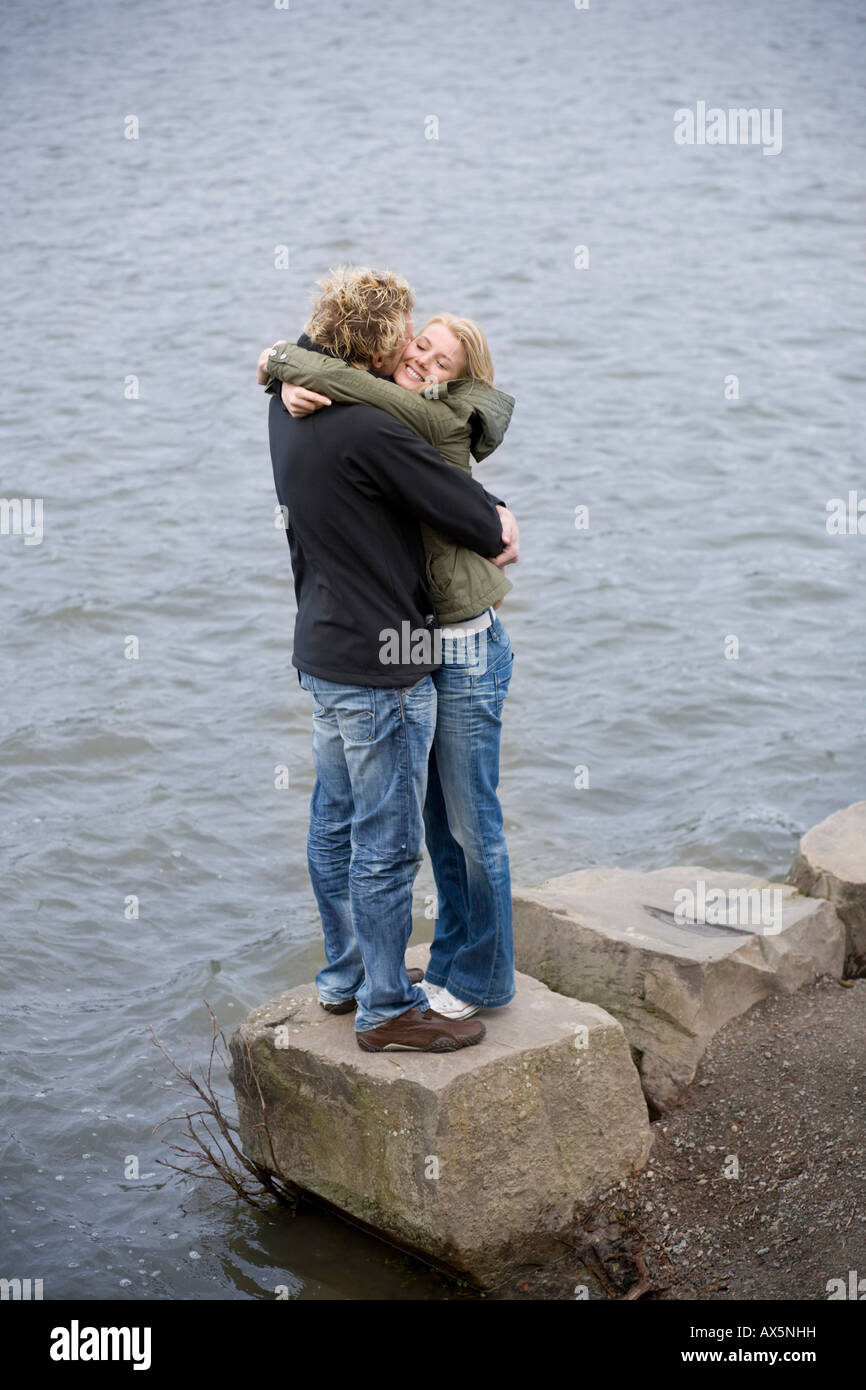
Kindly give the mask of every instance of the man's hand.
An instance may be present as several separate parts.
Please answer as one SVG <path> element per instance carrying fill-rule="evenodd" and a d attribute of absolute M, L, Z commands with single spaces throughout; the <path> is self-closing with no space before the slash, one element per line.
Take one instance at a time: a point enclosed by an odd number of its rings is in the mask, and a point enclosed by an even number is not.
<path fill-rule="evenodd" d="M 500 515 L 502 527 L 502 539 L 505 547 L 499 555 L 490 558 L 491 563 L 500 567 L 517 562 L 519 555 L 519 530 L 516 518 L 507 508 L 497 504 L 497 510 Z"/>
<path fill-rule="evenodd" d="M 310 415 L 319 409 L 332 403 L 329 398 L 302 387 L 287 383 L 283 383 L 281 389 L 281 400 L 293 418 L 300 418 Z"/>

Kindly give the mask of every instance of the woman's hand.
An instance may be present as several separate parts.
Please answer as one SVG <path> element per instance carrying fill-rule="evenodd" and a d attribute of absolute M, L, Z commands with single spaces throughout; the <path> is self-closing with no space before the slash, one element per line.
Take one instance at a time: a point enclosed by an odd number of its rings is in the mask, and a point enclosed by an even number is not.
<path fill-rule="evenodd" d="M 302 418 L 311 414 L 319 409 L 332 403 L 329 398 L 305 388 L 288 383 L 283 383 L 281 389 L 281 400 L 293 418 Z"/>
<path fill-rule="evenodd" d="M 267 369 L 267 365 L 270 355 L 271 349 L 265 349 L 260 355 L 258 361 L 256 379 L 258 385 L 266 385 L 270 378 L 270 374 Z"/>
<path fill-rule="evenodd" d="M 502 527 L 502 539 L 505 548 L 496 557 L 489 557 L 491 562 L 499 567 L 503 567 L 508 564 L 517 562 L 519 555 L 519 530 L 516 518 L 507 508 L 497 504 L 497 510 L 500 516 Z"/>

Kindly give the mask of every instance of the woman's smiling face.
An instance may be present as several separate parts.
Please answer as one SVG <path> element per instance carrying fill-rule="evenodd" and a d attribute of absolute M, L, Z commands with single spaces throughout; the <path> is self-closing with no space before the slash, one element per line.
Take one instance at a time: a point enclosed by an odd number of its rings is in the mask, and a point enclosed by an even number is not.
<path fill-rule="evenodd" d="M 408 343 L 393 375 L 394 382 L 407 389 L 420 391 L 431 381 L 442 382 L 460 377 L 465 370 L 466 364 L 465 350 L 455 334 L 445 324 L 434 322 L 427 325 L 422 332 Z"/>

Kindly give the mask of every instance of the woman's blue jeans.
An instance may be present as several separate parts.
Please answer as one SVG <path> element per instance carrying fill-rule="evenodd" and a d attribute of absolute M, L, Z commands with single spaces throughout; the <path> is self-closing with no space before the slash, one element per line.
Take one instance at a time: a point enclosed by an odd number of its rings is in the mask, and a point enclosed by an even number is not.
<path fill-rule="evenodd" d="M 436 929 L 424 981 L 445 986 L 458 999 L 488 1008 L 507 1004 L 515 994 L 510 867 L 498 794 L 501 717 L 512 674 L 513 655 L 508 634 L 497 617 L 490 626 L 469 638 L 443 641 L 442 666 L 433 673 L 438 707 L 424 813 L 427 846 L 432 862 L 438 897 Z"/>

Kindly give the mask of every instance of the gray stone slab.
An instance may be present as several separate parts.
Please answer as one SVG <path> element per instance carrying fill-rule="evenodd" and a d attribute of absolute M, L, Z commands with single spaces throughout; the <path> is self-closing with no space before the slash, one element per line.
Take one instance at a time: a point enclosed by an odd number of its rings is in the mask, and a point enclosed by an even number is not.
<path fill-rule="evenodd" d="M 646 1096 L 658 1113 L 676 1101 L 692 1080 L 707 1043 L 716 1031 L 772 991 L 790 992 L 824 974 L 840 975 L 844 958 L 844 926 L 831 904 L 799 895 L 793 887 L 750 876 L 691 866 L 675 866 L 648 873 L 605 868 L 584 870 L 550 880 L 539 888 L 514 890 L 516 964 L 562 994 L 597 1003 L 620 1020 L 632 1046 Z"/>
<path fill-rule="evenodd" d="M 481 1011 L 488 1033 L 480 1045 L 447 1054 L 361 1052 L 355 1040 L 352 1015 L 333 1017 L 319 1008 L 313 985 L 293 989 L 253 1011 L 232 1037 L 232 1077 L 238 1101 L 243 1148 L 251 1157 L 395 1242 L 487 1288 L 521 1268 L 544 1263 L 562 1253 L 574 1220 L 587 1213 L 602 1191 L 644 1166 L 652 1144 L 647 1109 L 623 1029 L 603 1008 L 560 996 L 538 981 L 519 974 L 516 999 L 503 1009 Z M 423 945 L 406 952 L 409 964 L 424 965 L 429 951 Z M 273 1149 L 270 1158 L 257 1086 L 261 1087 Z"/>
<path fill-rule="evenodd" d="M 866 800 L 835 812 L 803 835 L 788 879 L 800 892 L 832 902 L 846 927 L 847 935 L 845 972 L 850 977 L 866 974 Z"/>

